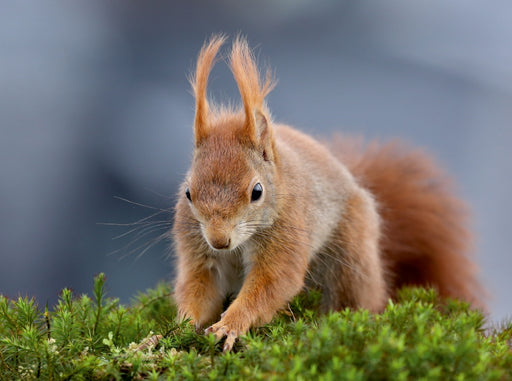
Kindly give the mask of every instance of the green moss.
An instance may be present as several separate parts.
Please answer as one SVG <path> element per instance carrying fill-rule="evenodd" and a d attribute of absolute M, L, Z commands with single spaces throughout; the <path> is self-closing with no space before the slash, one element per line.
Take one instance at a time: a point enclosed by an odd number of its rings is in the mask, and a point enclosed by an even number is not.
<path fill-rule="evenodd" d="M 26 298 L 10 300 L 0 295 L 0 379 L 71 379 L 75 380 L 106 379 L 221 379 L 358 380 L 375 379 L 406 380 L 410 379 L 441 380 L 512 380 L 512 352 L 510 346 L 512 335 L 512 323 L 486 334 L 482 328 L 484 320 L 481 314 L 470 310 L 467 304 L 456 301 L 440 303 L 434 290 L 404 289 L 396 302 L 390 302 L 383 314 L 371 314 L 364 310 L 354 311 L 347 310 L 318 316 L 312 308 L 319 303 L 319 295 L 314 293 L 299 296 L 268 325 L 253 330 L 237 344 L 233 353 L 222 354 L 220 345 L 210 336 L 198 335 L 188 323 L 175 323 L 176 308 L 171 300 L 169 287 L 164 284 L 137 296 L 129 306 L 120 305 L 117 299 L 104 298 L 105 276 L 101 274 L 94 279 L 93 297 L 75 295 L 68 289 L 63 290 L 59 302 L 53 309 L 39 308 L 33 300 Z"/>

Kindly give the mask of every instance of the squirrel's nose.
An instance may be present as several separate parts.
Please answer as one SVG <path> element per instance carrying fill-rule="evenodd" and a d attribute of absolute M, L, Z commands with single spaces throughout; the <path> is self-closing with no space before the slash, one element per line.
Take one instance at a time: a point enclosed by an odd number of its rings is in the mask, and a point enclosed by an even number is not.
<path fill-rule="evenodd" d="M 227 249 L 230 247 L 230 238 L 228 237 L 212 237 L 208 239 L 208 241 L 213 248 L 218 250 Z"/>

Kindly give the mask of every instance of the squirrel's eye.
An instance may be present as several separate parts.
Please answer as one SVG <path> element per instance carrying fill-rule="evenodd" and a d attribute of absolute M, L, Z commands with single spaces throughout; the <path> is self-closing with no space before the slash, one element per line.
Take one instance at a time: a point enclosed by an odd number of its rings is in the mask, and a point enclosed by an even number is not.
<path fill-rule="evenodd" d="M 251 198 L 251 202 L 253 202 L 257 200 L 262 196 L 263 190 L 263 189 L 260 183 L 256 183 L 252 191 Z"/>
<path fill-rule="evenodd" d="M 192 201 L 191 198 L 190 192 L 188 186 L 185 191 L 185 194 L 188 200 L 191 201 Z"/>

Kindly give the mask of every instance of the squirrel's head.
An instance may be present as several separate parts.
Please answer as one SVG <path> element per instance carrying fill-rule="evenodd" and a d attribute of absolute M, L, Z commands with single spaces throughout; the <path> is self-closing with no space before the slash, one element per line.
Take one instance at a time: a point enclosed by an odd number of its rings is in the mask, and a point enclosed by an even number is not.
<path fill-rule="evenodd" d="M 214 36 L 202 49 L 199 56 L 195 75 L 191 82 L 196 100 L 196 111 L 194 127 L 195 146 L 192 166 L 183 189 L 182 197 L 186 197 L 194 217 L 200 224 L 203 237 L 213 250 L 233 250 L 241 245 L 257 232 L 272 224 L 276 211 L 276 157 L 271 121 L 264 100 L 274 85 L 269 70 L 262 84 L 255 61 L 245 40 L 240 37 L 234 40 L 230 57 L 230 66 L 238 86 L 244 106 L 238 111 L 210 108 L 207 100 L 206 87 L 209 74 L 218 50 L 225 40 L 224 36 Z"/>

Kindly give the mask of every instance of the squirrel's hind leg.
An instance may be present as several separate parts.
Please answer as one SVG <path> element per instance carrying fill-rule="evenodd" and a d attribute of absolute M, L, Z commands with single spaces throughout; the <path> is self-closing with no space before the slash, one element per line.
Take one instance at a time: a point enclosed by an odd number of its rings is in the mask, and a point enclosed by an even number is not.
<path fill-rule="evenodd" d="M 312 287 L 321 289 L 322 295 L 321 309 L 325 311 L 334 310 L 340 310 L 346 307 L 355 308 L 365 308 L 373 312 L 379 312 L 383 310 L 387 302 L 388 292 L 385 280 L 385 274 L 378 251 L 380 230 L 379 218 L 372 198 L 365 190 L 359 189 L 355 193 L 348 197 L 344 208 L 344 212 L 336 229 L 327 243 L 315 256 L 311 263 L 307 284 Z"/>

